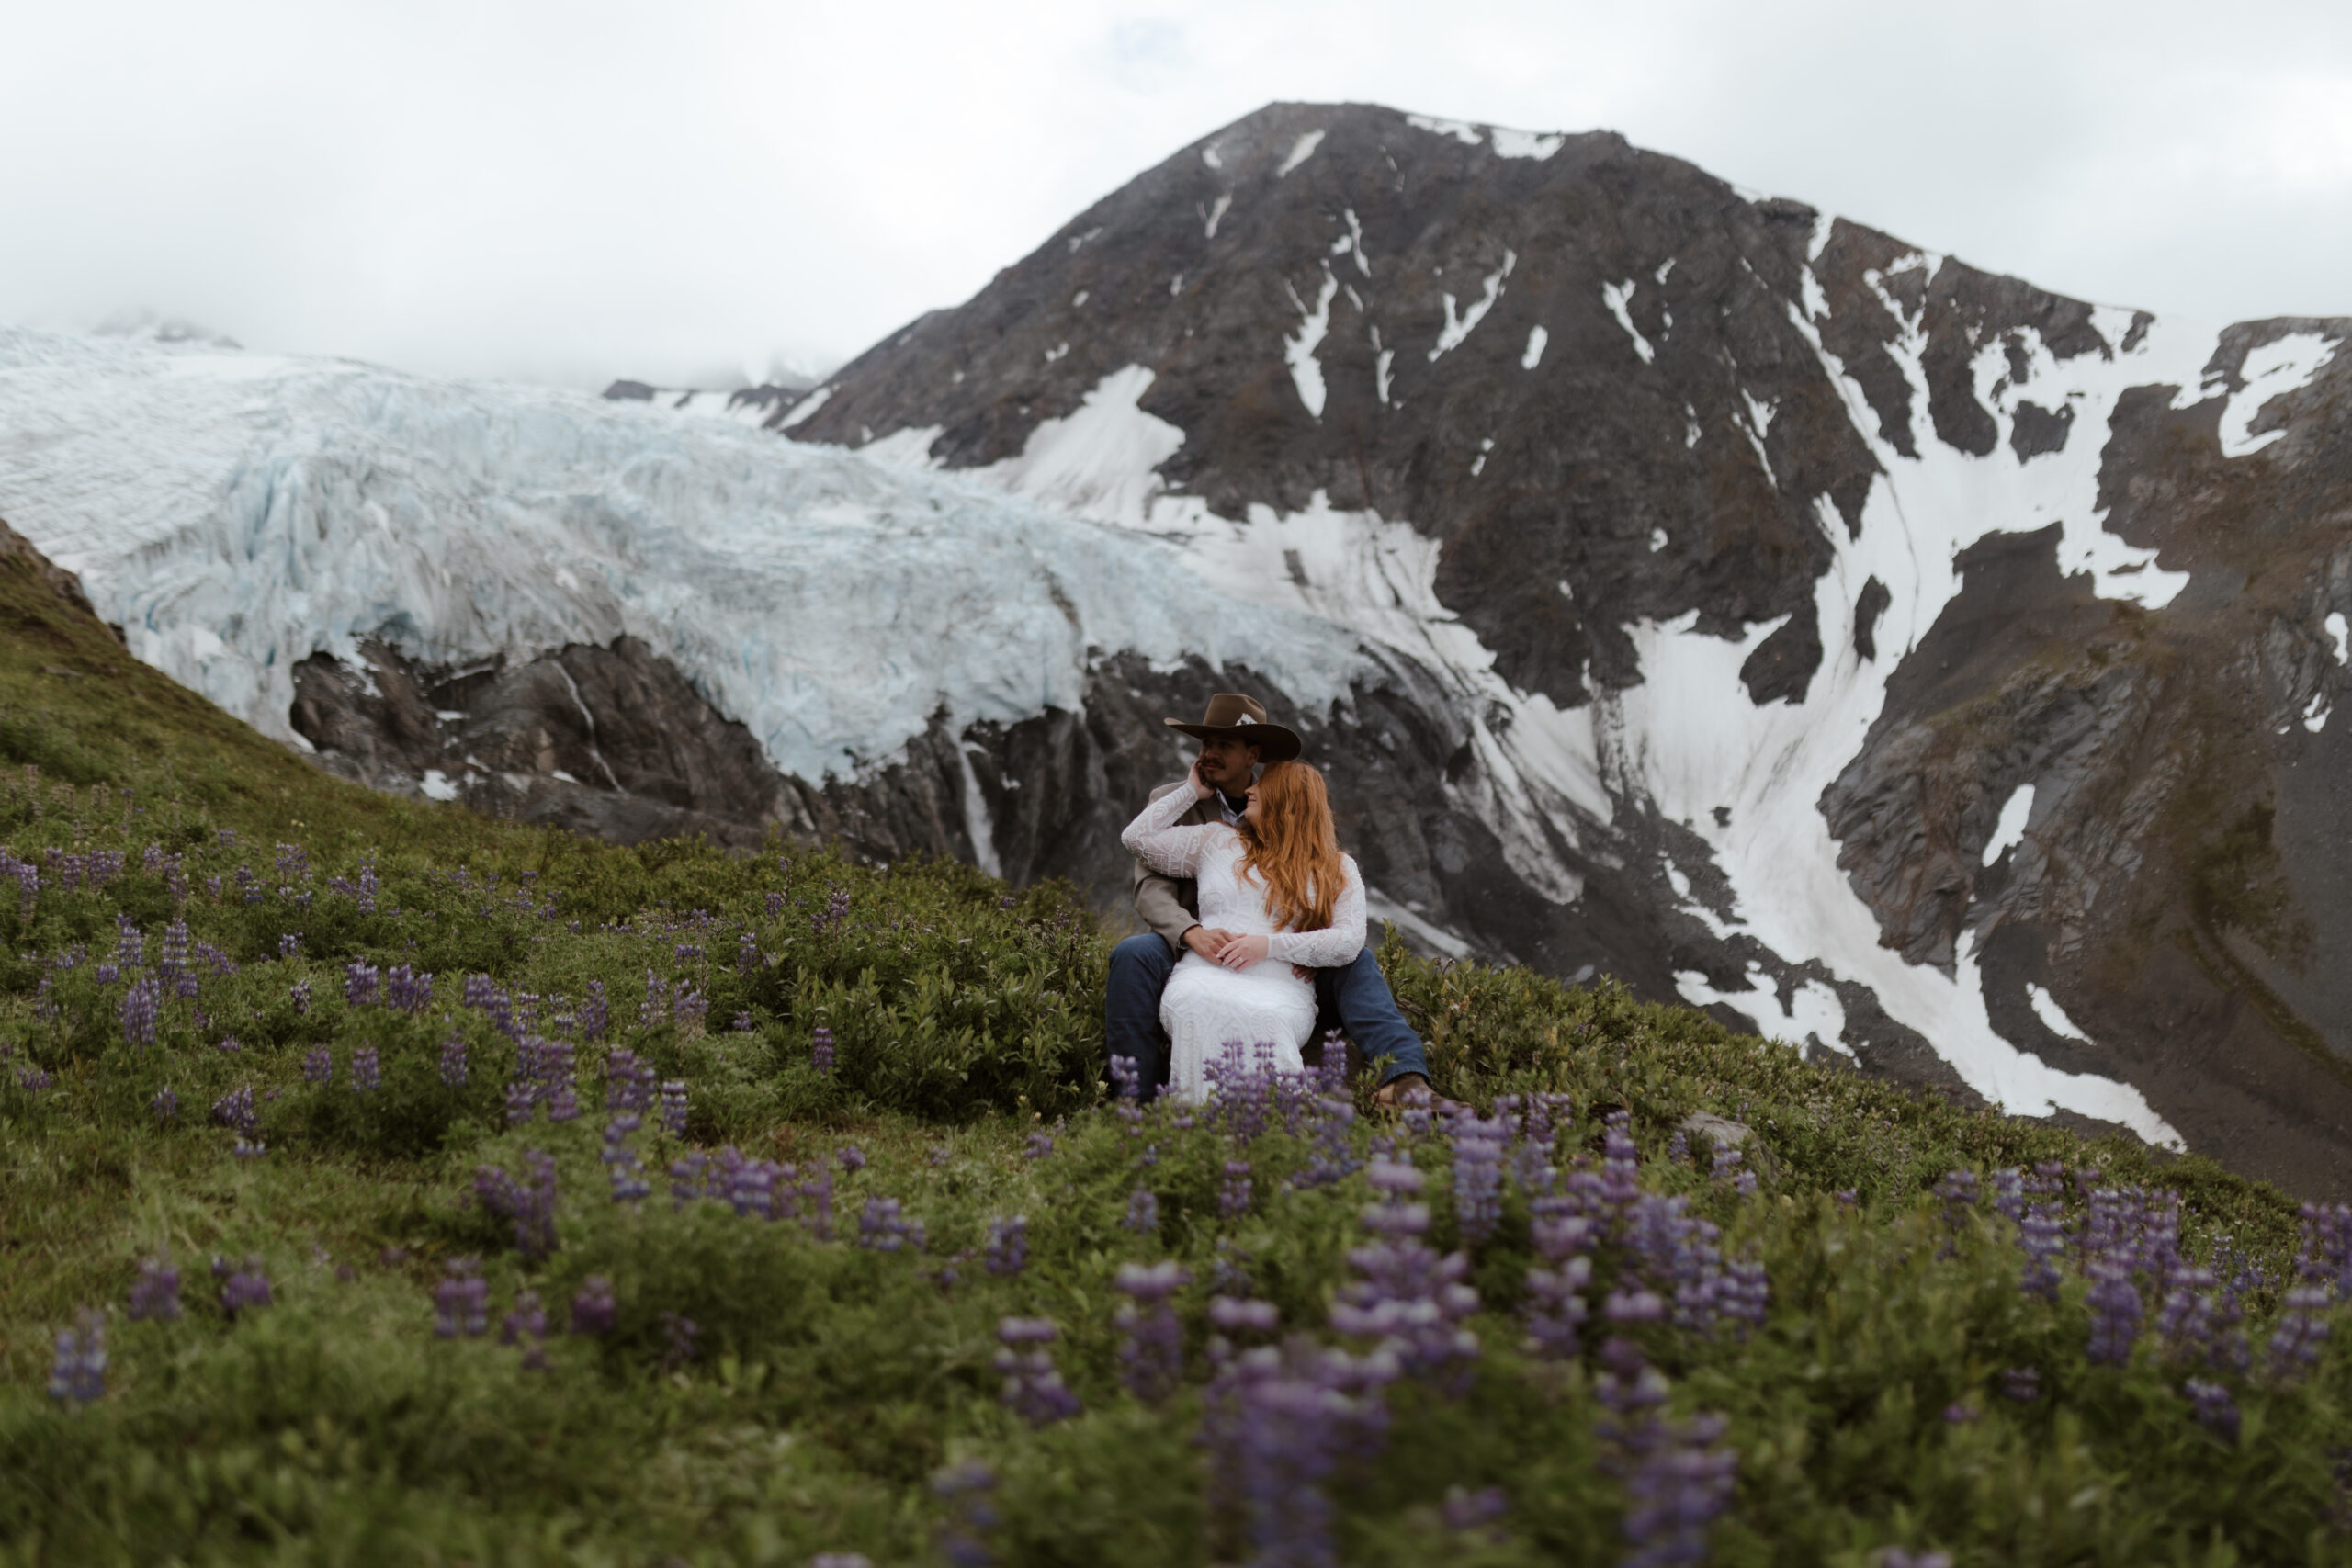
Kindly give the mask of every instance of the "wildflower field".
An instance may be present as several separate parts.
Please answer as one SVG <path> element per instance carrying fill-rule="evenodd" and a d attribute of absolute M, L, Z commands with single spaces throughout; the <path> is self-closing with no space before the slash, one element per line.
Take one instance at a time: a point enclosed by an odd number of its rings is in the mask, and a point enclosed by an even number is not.
<path fill-rule="evenodd" d="M 103 630 L 0 567 L 0 1562 L 539 1563 L 2151 1564 L 2352 1562 L 2352 1443 L 2340 1305 L 2352 1284 L 2352 1217 L 2136 1145 L 1950 1109 L 1604 987 L 1382 952 L 1456 1112 L 1378 1115 L 1340 1066 L 1284 1078 L 1237 1047 L 1207 1108 L 1138 1107 L 1101 1057 L 1104 933 L 1064 890 L 1013 891 L 956 864 L 858 865 L 808 845 L 731 857 L 692 843 L 623 850 L 369 795 L 330 780 L 127 658 Z"/>

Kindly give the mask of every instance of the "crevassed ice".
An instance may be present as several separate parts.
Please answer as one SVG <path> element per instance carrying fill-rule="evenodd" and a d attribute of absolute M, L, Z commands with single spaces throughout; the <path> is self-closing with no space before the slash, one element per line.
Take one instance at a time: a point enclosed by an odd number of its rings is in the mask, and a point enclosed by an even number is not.
<path fill-rule="evenodd" d="M 981 481 L 904 468 L 697 415 L 549 389 L 431 379 L 345 362 L 178 355 L 154 346 L 0 330 L 0 514 L 85 581 L 103 615 L 124 626 L 132 651 L 268 733 L 290 740 L 291 666 L 316 650 L 353 659 L 357 638 L 384 629 L 414 656 L 447 662 L 636 636 L 675 661 L 716 707 L 746 724 L 780 768 L 812 781 L 887 762 L 944 706 L 958 721 L 1012 722 L 1080 703 L 1091 649 L 1250 663 L 1305 702 L 1329 703 L 1363 666 L 1355 634 L 1295 606 L 1270 604 L 1212 586 L 1179 547 L 1010 497 Z M 1021 475 L 1048 493 L 1070 476 L 1050 449 L 1034 455 Z M 1150 373 L 1125 372 L 1129 412 Z M 1149 469 L 1149 448 L 1114 455 Z"/>

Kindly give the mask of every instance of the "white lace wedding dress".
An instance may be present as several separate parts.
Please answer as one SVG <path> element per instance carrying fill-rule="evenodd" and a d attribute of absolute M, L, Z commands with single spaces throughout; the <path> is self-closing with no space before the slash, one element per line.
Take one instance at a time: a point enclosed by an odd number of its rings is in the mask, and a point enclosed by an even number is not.
<path fill-rule="evenodd" d="M 1180 827 L 1176 821 L 1197 803 L 1190 788 L 1179 786 L 1148 806 L 1125 829 L 1121 841 L 1129 852 L 1162 874 L 1196 880 L 1200 924 L 1242 935 L 1265 934 L 1269 940 L 1268 957 L 1243 969 L 1232 971 L 1188 950 L 1178 962 L 1161 996 L 1160 1021 L 1171 1042 L 1169 1090 L 1180 1102 L 1199 1103 L 1207 1096 L 1206 1068 L 1227 1042 L 1273 1043 L 1277 1068 L 1303 1069 L 1302 1046 L 1313 1030 L 1317 1012 L 1313 982 L 1297 976 L 1291 966 L 1334 967 L 1353 962 L 1364 944 L 1366 927 L 1363 885 L 1353 857 L 1341 857 L 1346 878 L 1329 928 L 1305 932 L 1277 931 L 1269 917 L 1263 886 L 1239 874 L 1245 845 L 1236 829 L 1223 823 Z"/>

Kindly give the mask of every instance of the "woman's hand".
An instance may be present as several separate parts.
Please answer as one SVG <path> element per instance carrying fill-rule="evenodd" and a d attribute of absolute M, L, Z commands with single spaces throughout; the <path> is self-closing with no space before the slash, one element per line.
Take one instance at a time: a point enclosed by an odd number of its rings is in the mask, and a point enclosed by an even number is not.
<path fill-rule="evenodd" d="M 1200 759 L 1196 756 L 1188 773 L 1187 781 L 1196 801 L 1207 799 L 1214 792 L 1212 787 L 1202 781 L 1199 772 Z"/>
<path fill-rule="evenodd" d="M 1248 967 L 1264 959 L 1269 952 L 1269 938 L 1263 934 L 1234 936 L 1216 953 L 1216 962 L 1228 969 L 1238 970 Z"/>

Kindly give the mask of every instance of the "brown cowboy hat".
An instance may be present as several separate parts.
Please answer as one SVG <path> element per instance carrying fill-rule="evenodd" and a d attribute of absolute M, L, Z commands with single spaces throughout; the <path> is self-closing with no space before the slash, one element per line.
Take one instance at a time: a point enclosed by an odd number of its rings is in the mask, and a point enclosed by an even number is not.
<path fill-rule="evenodd" d="M 1212 696 L 1204 717 L 1197 725 L 1170 717 L 1164 724 L 1203 740 L 1232 738 L 1259 748 L 1263 763 L 1297 759 L 1303 748 L 1300 738 L 1287 728 L 1268 722 L 1263 705 L 1253 698 L 1236 694 L 1221 693 Z"/>

